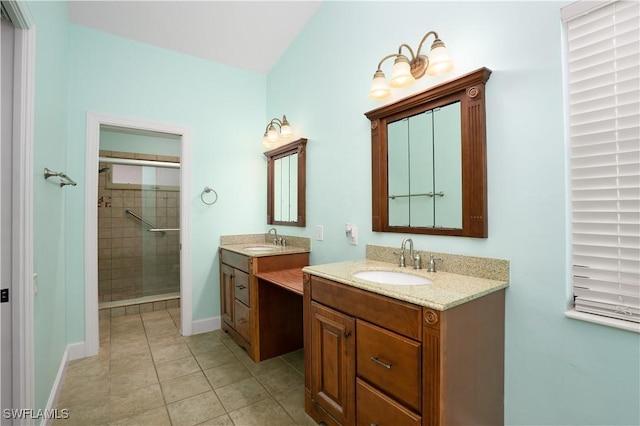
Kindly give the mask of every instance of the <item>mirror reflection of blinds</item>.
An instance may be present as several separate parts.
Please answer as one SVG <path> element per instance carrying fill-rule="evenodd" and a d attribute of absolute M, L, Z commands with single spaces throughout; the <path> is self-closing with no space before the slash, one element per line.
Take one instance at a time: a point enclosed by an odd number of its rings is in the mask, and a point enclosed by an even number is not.
<path fill-rule="evenodd" d="M 640 36 L 640 3 L 636 1 L 618 1 L 589 12 L 572 17 L 565 17 L 567 31 L 571 169 L 573 287 L 575 310 L 640 323 Z"/>

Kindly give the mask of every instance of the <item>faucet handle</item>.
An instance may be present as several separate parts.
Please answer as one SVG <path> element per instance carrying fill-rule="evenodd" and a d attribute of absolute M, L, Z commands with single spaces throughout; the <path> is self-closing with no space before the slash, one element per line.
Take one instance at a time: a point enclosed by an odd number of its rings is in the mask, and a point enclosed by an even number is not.
<path fill-rule="evenodd" d="M 435 256 L 434 254 L 430 254 L 430 258 L 428 263 L 428 267 L 427 271 L 430 272 L 436 272 L 436 261 L 442 261 L 442 259 L 440 258 L 435 258 Z"/>
<path fill-rule="evenodd" d="M 418 269 L 417 270 L 421 269 L 421 258 L 420 254 L 416 251 L 414 256 L 413 259 L 414 265 L 414 269 Z"/>
<path fill-rule="evenodd" d="M 405 257 L 404 250 L 400 252 L 392 252 L 396 255 L 399 255 L 399 267 L 404 267 L 406 266 L 405 261 Z"/>

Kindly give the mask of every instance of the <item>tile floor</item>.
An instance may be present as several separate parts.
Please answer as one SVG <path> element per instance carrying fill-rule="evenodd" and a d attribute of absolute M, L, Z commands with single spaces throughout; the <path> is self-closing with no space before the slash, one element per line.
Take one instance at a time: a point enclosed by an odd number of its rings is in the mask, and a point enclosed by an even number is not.
<path fill-rule="evenodd" d="M 185 337 L 179 335 L 179 308 L 130 315 L 100 319 L 100 355 L 71 362 L 68 366 L 57 409 L 69 409 L 69 419 L 55 421 L 54 425 L 154 425 L 314 425 L 314 421 L 304 413 L 304 359 L 302 350 L 297 351 L 256 364 L 221 330 Z"/>

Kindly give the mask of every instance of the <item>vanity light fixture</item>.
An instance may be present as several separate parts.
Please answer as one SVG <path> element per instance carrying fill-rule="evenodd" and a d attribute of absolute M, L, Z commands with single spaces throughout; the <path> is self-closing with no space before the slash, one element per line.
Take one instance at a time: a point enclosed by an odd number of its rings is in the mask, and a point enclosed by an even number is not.
<path fill-rule="evenodd" d="M 274 118 L 270 120 L 266 127 L 262 142 L 263 146 L 268 149 L 274 148 L 281 142 L 286 141 L 293 136 L 293 132 L 285 114 L 282 119 Z M 279 129 L 279 133 L 276 127 L 276 125 Z"/>
<path fill-rule="evenodd" d="M 396 88 L 406 87 L 412 84 L 426 73 L 431 76 L 441 75 L 450 71 L 453 67 L 453 63 L 450 59 L 446 47 L 435 31 L 428 31 L 421 40 L 415 55 L 411 47 L 404 43 L 399 46 L 397 53 L 387 55 L 380 60 L 378 67 L 374 75 L 369 95 L 370 99 L 379 100 L 387 98 L 390 94 L 390 90 L 389 86 Z M 395 58 L 392 74 L 388 85 L 384 73 L 381 69 L 383 63 L 390 58 Z M 431 46 L 431 50 L 429 56 L 421 54 L 423 44 L 430 35 L 434 35 L 435 39 Z M 411 59 L 402 53 L 403 46 L 407 49 L 411 55 Z"/>

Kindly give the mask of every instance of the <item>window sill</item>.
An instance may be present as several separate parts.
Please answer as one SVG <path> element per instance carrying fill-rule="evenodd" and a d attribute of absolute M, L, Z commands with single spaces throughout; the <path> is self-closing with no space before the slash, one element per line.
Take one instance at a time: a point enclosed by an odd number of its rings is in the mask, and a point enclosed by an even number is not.
<path fill-rule="evenodd" d="M 594 314 L 591 314 L 577 311 L 572 308 L 565 312 L 565 316 L 574 319 L 598 324 L 621 329 L 633 332 L 640 333 L 640 323 L 636 323 L 602 316 Z"/>

